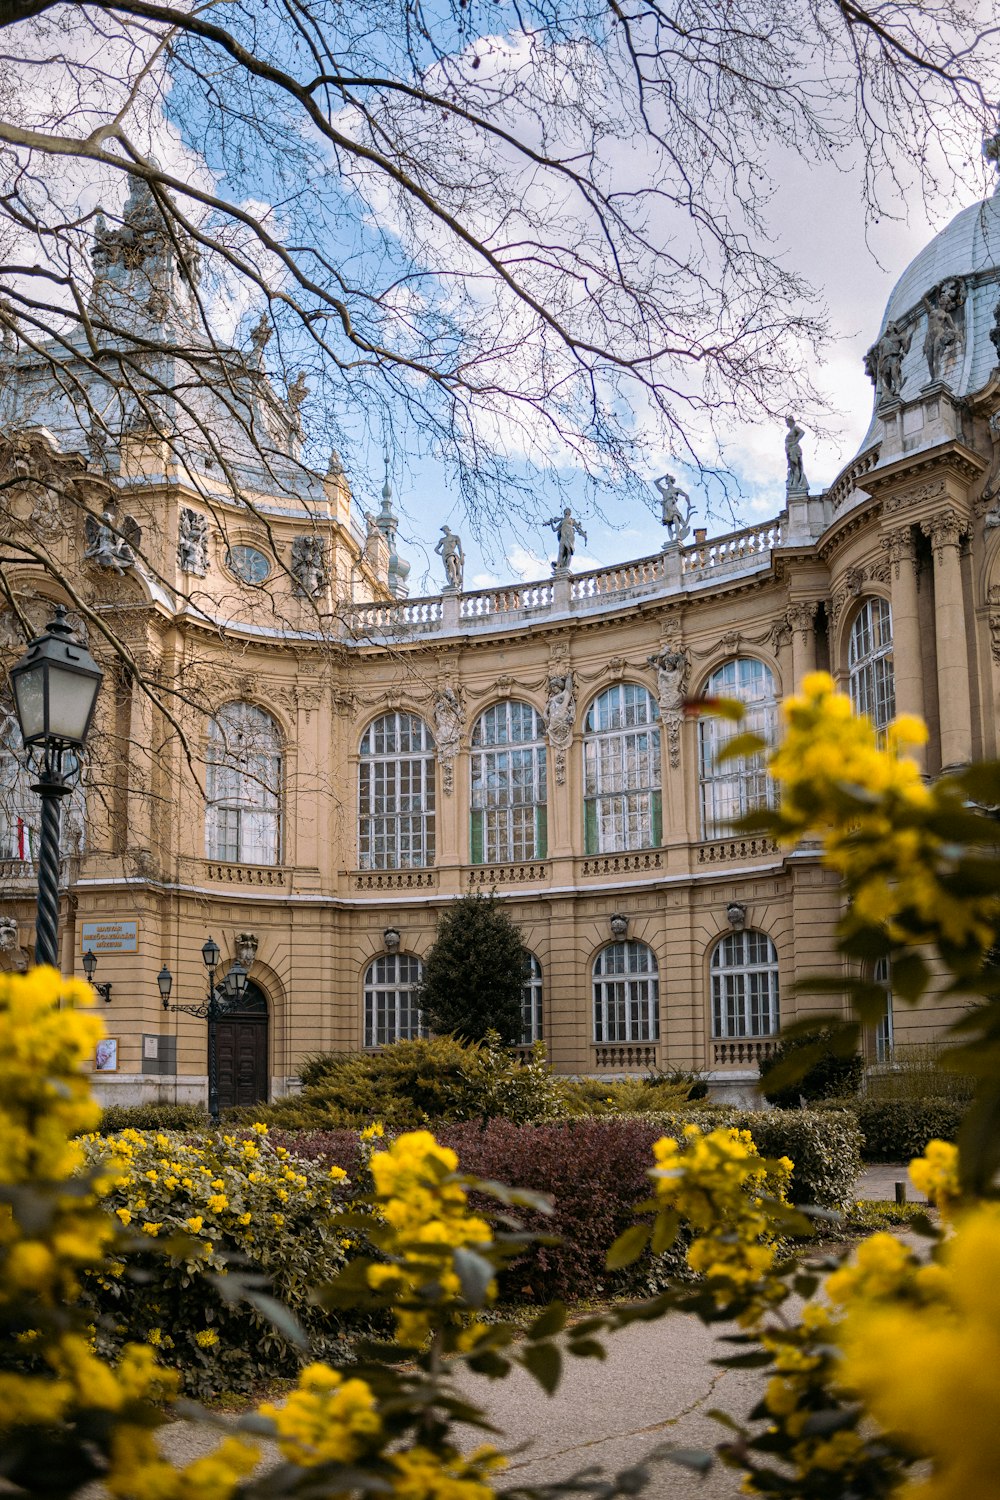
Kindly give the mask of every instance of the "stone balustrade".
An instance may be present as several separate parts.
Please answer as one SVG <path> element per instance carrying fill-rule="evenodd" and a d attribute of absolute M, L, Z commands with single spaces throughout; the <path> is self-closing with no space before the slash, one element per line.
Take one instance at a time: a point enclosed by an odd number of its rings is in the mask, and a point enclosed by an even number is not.
<path fill-rule="evenodd" d="M 771 553 L 785 542 L 786 521 L 782 517 L 720 537 L 584 573 L 558 576 L 535 582 L 505 584 L 485 589 L 402 600 L 348 605 L 341 615 L 341 634 L 348 643 L 459 634 L 482 629 L 504 629 L 545 616 L 562 617 L 614 609 L 632 600 L 689 592 L 711 585 L 721 577 L 770 566 Z"/>
<path fill-rule="evenodd" d="M 771 1055 L 776 1038 L 741 1038 L 737 1039 L 713 1040 L 710 1044 L 711 1067 L 758 1067 L 761 1061 Z"/>

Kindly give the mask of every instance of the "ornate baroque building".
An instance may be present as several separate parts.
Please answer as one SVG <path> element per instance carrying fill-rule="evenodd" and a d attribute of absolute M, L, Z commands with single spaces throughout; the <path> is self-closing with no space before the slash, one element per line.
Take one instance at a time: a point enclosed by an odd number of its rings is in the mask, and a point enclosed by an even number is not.
<path fill-rule="evenodd" d="M 284 1093 L 307 1052 L 375 1046 L 420 1028 L 415 992 L 440 911 L 469 887 L 503 894 L 534 957 L 524 990 L 525 1041 L 541 1035 L 558 1070 L 599 1075 L 673 1067 L 704 1070 L 722 1092 L 749 1088 L 804 974 L 839 971 L 831 940 L 841 896 L 810 847 L 782 853 L 764 838 L 733 837 L 726 824 L 765 793 L 759 763 L 715 764 L 723 721 L 684 719 L 684 696 L 717 693 L 745 699 L 752 723 L 773 735 L 781 702 L 812 668 L 828 668 L 879 728 L 903 710 L 927 719 L 926 774 L 996 754 L 1000 655 L 1000 198 L 966 208 L 912 263 L 896 286 L 866 364 L 876 386 L 873 419 L 859 451 L 825 493 L 809 493 L 790 420 L 788 506 L 773 521 L 718 538 L 680 535 L 657 555 L 583 574 L 563 569 L 542 581 L 463 593 L 453 547 L 445 560 L 453 585 L 438 597 L 407 598 L 388 490 L 381 515 L 360 525 L 339 464 L 323 477 L 301 466 L 300 384 L 279 398 L 263 371 L 263 333 L 229 385 L 228 412 L 206 374 L 185 387 L 164 356 L 156 376 L 188 445 L 165 444 L 148 409 L 125 409 L 117 387 L 95 387 L 109 419 L 98 431 L 44 385 L 52 376 L 31 352 L 6 350 L 2 384 L 8 470 L 29 453 L 23 488 L 5 491 L 7 535 L 31 536 L 57 560 L 87 608 L 75 618 L 99 656 L 103 619 L 128 643 L 134 670 L 107 667 L 90 776 L 64 821 L 63 969 L 79 974 L 87 946 L 112 992 L 106 1016 L 118 1050 L 100 1084 L 106 1099 L 205 1097 L 205 1022 L 162 1010 L 156 977 L 165 964 L 174 976 L 173 1000 L 197 1002 L 206 992 L 200 947 L 211 933 L 229 961 L 250 962 L 245 1010 L 219 1025 L 223 1104 Z M 137 195 L 129 231 L 98 231 L 96 297 L 133 297 L 156 327 L 183 331 L 188 281 Z M 8 721 L 0 754 L 4 788 L 0 947 L 6 965 L 28 962 L 32 945 L 36 805 L 12 754 L 18 733 Z M 944 1011 L 891 1011 L 868 1040 L 873 1058 L 937 1031 Z M 59 593 L 27 558 L 7 572 L 26 623 L 38 628 Z M 24 630 L 11 607 L 0 616 L 7 665 L 23 650 Z M 263 459 L 225 426 L 235 410 L 265 438 Z M 69 508 L 38 480 L 39 455 L 79 504 Z"/>

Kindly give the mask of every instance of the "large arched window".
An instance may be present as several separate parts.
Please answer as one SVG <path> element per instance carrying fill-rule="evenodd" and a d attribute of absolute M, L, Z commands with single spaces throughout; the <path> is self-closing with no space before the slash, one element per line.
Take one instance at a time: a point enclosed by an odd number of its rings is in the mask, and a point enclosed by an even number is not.
<path fill-rule="evenodd" d="M 849 673 L 850 695 L 856 712 L 868 716 L 881 740 L 888 725 L 895 718 L 895 704 L 891 609 L 888 601 L 880 597 L 872 597 L 864 600 L 852 624 L 849 641 Z"/>
<path fill-rule="evenodd" d="M 542 1037 L 542 972 L 540 963 L 534 954 L 529 954 L 522 991 L 522 1022 L 521 1045 L 531 1044 Z"/>
<path fill-rule="evenodd" d="M 723 837 L 732 832 L 732 825 L 751 810 L 766 804 L 773 798 L 773 786 L 766 772 L 766 756 L 763 752 L 720 762 L 719 755 L 724 746 L 738 734 L 753 733 L 762 737 L 769 745 L 774 743 L 776 732 L 776 697 L 774 679 L 768 667 L 757 658 L 741 657 L 725 663 L 711 674 L 704 686 L 704 696 L 735 699 L 745 704 L 745 715 L 739 724 L 710 714 L 699 719 L 699 764 L 703 837 L 707 839 Z"/>
<path fill-rule="evenodd" d="M 361 869 L 392 869 L 433 865 L 435 854 L 435 776 L 434 741 L 427 725 L 419 716 L 406 712 L 392 712 L 382 716 L 369 725 L 361 739 L 359 769 L 359 864 Z"/>
<path fill-rule="evenodd" d="M 609 944 L 599 952 L 593 964 L 594 1042 L 625 1042 L 654 1041 L 659 1039 L 658 997 L 658 969 L 654 953 L 645 943 L 631 940 Z"/>
<path fill-rule="evenodd" d="M 662 841 L 659 710 L 648 690 L 639 684 L 617 684 L 601 693 L 590 705 L 584 723 L 585 852 L 591 855 L 657 847 Z"/>
<path fill-rule="evenodd" d="M 238 701 L 224 706 L 210 722 L 207 761 L 206 854 L 211 859 L 268 865 L 280 863 L 282 753 L 280 729 L 273 719 L 258 707 Z"/>
<path fill-rule="evenodd" d="M 0 724 L 0 858 L 32 864 L 36 856 L 38 845 L 40 816 L 39 799 L 29 788 L 30 779 L 21 760 L 22 742 L 19 728 L 13 715 L 7 715 Z M 61 832 L 66 822 L 64 817 L 61 822 Z"/>
<path fill-rule="evenodd" d="M 369 1048 L 415 1038 L 425 1034 L 418 999 L 422 976 L 421 960 L 413 955 L 397 953 L 381 955 L 367 968 L 364 981 L 364 1045 Z"/>
<path fill-rule="evenodd" d="M 711 975 L 713 1018 L 713 1037 L 718 1039 L 774 1036 L 780 1029 L 777 953 L 771 939 L 761 931 L 749 930 L 729 934 L 716 945 L 711 958 Z"/>
<path fill-rule="evenodd" d="M 884 986 L 886 993 L 885 1010 L 875 1026 L 874 1039 L 875 1059 L 878 1064 L 891 1063 L 893 1056 L 894 1039 L 893 1030 L 893 1001 L 891 985 L 891 973 L 889 959 L 882 957 L 876 961 L 873 974 L 874 983 Z"/>
<path fill-rule="evenodd" d="M 546 751 L 542 719 L 530 704 L 509 700 L 488 708 L 477 720 L 472 734 L 471 781 L 471 863 L 505 863 L 544 858 L 547 850 L 546 797 Z"/>

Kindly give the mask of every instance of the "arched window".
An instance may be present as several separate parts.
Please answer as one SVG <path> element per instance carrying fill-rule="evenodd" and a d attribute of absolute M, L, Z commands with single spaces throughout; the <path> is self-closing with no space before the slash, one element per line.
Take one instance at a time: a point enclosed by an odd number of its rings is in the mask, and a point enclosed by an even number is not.
<path fill-rule="evenodd" d="M 762 932 L 750 930 L 728 934 L 716 946 L 711 957 L 711 975 L 713 1014 L 713 1038 L 769 1037 L 778 1033 L 780 1027 L 777 953 L 771 939 Z"/>
<path fill-rule="evenodd" d="M 544 858 L 547 850 L 546 793 L 546 751 L 542 719 L 530 704 L 509 700 L 488 708 L 478 719 L 472 733 L 471 782 L 471 863 L 505 863 Z"/>
<path fill-rule="evenodd" d="M 422 977 L 422 965 L 420 959 L 412 955 L 398 953 L 381 955 L 367 969 L 364 981 L 364 1045 L 369 1048 L 415 1038 L 425 1034 L 418 998 Z"/>
<path fill-rule="evenodd" d="M 595 959 L 593 968 L 594 1016 L 594 1042 L 634 1042 L 659 1040 L 658 1003 L 658 971 L 655 955 L 645 943 L 630 940 L 611 944 L 602 949 Z"/>
<path fill-rule="evenodd" d="M 891 985 L 891 976 L 889 960 L 884 957 L 877 960 L 873 972 L 873 979 L 875 983 L 883 985 L 886 991 L 885 1009 L 876 1026 L 874 1039 L 875 1047 L 875 1059 L 877 1063 L 883 1064 L 892 1062 L 894 1041 L 893 1032 L 893 1001 Z"/>
<path fill-rule="evenodd" d="M 584 724 L 585 853 L 590 854 L 610 853 L 654 847 L 662 844 L 659 709 L 647 689 L 639 684 L 617 684 L 601 693 L 589 706 Z"/>
<path fill-rule="evenodd" d="M 714 715 L 699 719 L 699 763 L 703 837 L 707 839 L 723 837 L 732 832 L 732 825 L 751 810 L 769 803 L 773 797 L 773 786 L 766 772 L 766 756 L 763 752 L 720 762 L 719 755 L 724 746 L 739 733 L 755 733 L 773 745 L 776 734 L 776 696 L 773 676 L 767 666 L 757 658 L 741 657 L 725 663 L 711 674 L 704 686 L 704 696 L 737 699 L 747 707 L 744 717 L 738 724 Z"/>
<path fill-rule="evenodd" d="M 540 963 L 534 954 L 529 954 L 522 991 L 522 1024 L 521 1045 L 528 1045 L 542 1037 L 542 972 Z"/>
<path fill-rule="evenodd" d="M 272 718 L 254 705 L 238 702 L 225 705 L 210 722 L 207 765 L 206 855 L 210 859 L 258 864 L 277 864 L 280 860 L 282 754 L 280 730 Z"/>
<path fill-rule="evenodd" d="M 359 770 L 359 866 L 363 869 L 391 869 L 433 865 L 435 854 L 435 745 L 428 726 L 419 716 L 406 712 L 392 712 L 382 716 L 369 725 L 361 740 Z"/>
<path fill-rule="evenodd" d="M 850 695 L 856 711 L 867 716 L 875 728 L 880 740 L 884 738 L 885 730 L 896 714 L 895 704 L 891 612 L 890 603 L 881 597 L 872 597 L 864 600 L 852 624 L 849 641 L 849 675 Z"/>
<path fill-rule="evenodd" d="M 38 848 L 40 816 L 39 798 L 30 791 L 28 774 L 21 759 L 22 743 L 19 727 L 13 715 L 7 715 L 0 724 L 0 859 L 34 863 Z M 61 831 L 65 822 L 64 817 L 61 821 Z"/>

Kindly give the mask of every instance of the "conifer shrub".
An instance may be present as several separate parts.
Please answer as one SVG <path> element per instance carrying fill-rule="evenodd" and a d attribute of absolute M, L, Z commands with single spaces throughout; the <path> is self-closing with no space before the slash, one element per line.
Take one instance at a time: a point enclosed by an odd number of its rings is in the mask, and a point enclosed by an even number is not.
<path fill-rule="evenodd" d="M 476 891 L 465 895 L 451 905 L 440 918 L 435 942 L 425 960 L 420 1005 L 433 1031 L 467 1041 L 483 1041 L 492 1030 L 507 1044 L 519 1043 L 522 1031 L 522 991 L 530 958 L 519 929 L 495 893 Z"/>

